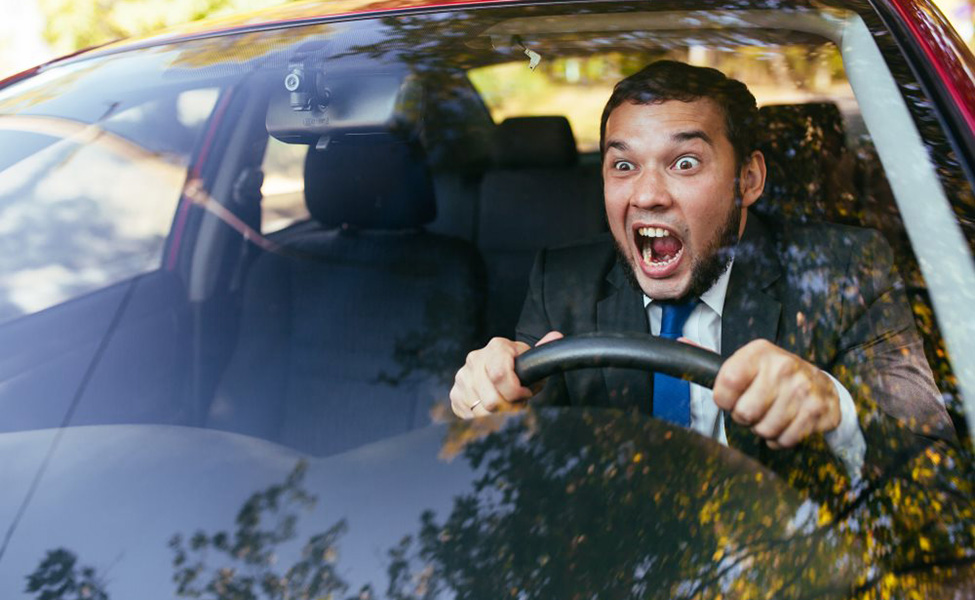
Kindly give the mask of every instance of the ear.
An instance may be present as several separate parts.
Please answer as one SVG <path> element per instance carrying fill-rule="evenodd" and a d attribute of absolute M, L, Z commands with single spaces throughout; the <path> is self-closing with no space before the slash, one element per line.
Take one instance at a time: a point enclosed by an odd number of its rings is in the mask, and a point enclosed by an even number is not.
<path fill-rule="evenodd" d="M 755 151 L 745 160 L 740 173 L 739 182 L 742 201 L 742 208 L 747 208 L 756 202 L 763 193 L 766 177 L 766 166 L 763 154 L 759 151 Z"/>

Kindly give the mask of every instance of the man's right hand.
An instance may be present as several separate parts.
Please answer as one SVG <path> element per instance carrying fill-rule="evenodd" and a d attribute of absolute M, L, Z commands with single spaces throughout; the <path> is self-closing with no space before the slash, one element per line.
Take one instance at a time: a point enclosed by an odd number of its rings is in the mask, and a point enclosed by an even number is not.
<path fill-rule="evenodd" d="M 465 364 L 455 376 L 455 382 L 449 395 L 453 412 L 459 417 L 466 419 L 487 415 L 496 411 L 510 409 L 517 403 L 523 403 L 533 395 L 533 391 L 522 385 L 514 370 L 514 359 L 531 348 L 527 344 L 503 338 L 495 337 L 483 348 L 469 353 Z M 552 331 L 539 340 L 536 346 L 564 337 L 560 332 Z"/>

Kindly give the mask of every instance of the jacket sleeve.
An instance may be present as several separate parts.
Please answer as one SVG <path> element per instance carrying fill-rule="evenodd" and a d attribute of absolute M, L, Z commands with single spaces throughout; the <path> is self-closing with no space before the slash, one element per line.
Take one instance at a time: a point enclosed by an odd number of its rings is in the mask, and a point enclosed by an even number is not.
<path fill-rule="evenodd" d="M 545 268 L 547 257 L 547 250 L 542 250 L 537 255 L 529 279 L 528 291 L 516 329 L 516 340 L 521 341 L 533 347 L 543 336 L 554 328 L 547 314 L 544 300 Z M 568 395 L 564 374 L 556 374 L 547 378 L 541 391 L 534 396 L 530 402 L 534 405 L 570 405 L 570 399 Z"/>
<path fill-rule="evenodd" d="M 547 332 L 552 330 L 552 326 L 546 314 L 544 304 L 544 294 L 545 272 L 546 250 L 541 250 L 536 256 L 529 278 L 528 291 L 523 306 L 519 320 L 516 326 L 516 340 L 524 342 L 531 346 L 535 345 Z"/>
<path fill-rule="evenodd" d="M 848 271 L 851 275 L 850 284 L 842 295 L 844 316 L 835 360 L 828 369 L 851 393 L 858 403 L 862 423 L 869 425 L 874 410 L 896 419 L 909 430 L 924 437 L 954 441 L 956 435 L 926 358 L 921 338 L 917 330 L 903 281 L 895 270 L 891 248 L 878 232 L 869 231 L 867 240 L 852 256 Z"/>

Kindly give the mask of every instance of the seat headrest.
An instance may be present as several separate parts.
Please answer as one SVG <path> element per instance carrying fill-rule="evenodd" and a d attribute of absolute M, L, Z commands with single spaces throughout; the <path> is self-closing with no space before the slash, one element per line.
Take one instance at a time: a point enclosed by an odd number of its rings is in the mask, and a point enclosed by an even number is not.
<path fill-rule="evenodd" d="M 790 138 L 814 137 L 823 151 L 838 153 L 846 147 L 843 117 L 837 105 L 830 102 L 817 102 L 812 103 L 781 105 L 773 105 L 765 106 L 760 109 L 760 117 L 765 126 L 777 130 L 767 132 L 769 140 L 781 139 L 776 133 L 787 132 Z"/>
<path fill-rule="evenodd" d="M 837 211 L 842 212 L 842 202 L 849 202 L 855 185 L 852 179 L 855 168 L 855 158 L 847 148 L 843 118 L 837 105 L 830 103 L 808 103 L 804 104 L 764 106 L 760 110 L 762 127 L 759 147 L 765 156 L 768 171 L 765 192 L 755 209 L 769 216 L 790 219 L 835 220 Z"/>
<path fill-rule="evenodd" d="M 535 116 L 533 117 L 516 117 L 508 118 L 499 125 L 496 134 L 496 161 L 499 166 L 511 168 L 556 167 L 571 166 L 578 162 L 578 153 L 573 133 L 568 120 L 561 116 Z"/>
<path fill-rule="evenodd" d="M 307 207 L 311 216 L 326 227 L 332 228 L 345 225 L 365 229 L 406 229 L 419 227 L 432 221 L 436 214 L 434 187 L 422 150 L 417 143 L 399 138 L 386 132 L 367 135 L 345 136 L 329 144 L 325 150 L 310 148 L 305 160 L 305 194 Z"/>

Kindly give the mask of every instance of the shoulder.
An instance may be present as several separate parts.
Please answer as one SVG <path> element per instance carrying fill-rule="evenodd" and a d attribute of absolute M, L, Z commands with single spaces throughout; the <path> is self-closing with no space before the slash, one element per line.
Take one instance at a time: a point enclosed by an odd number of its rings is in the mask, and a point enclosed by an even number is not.
<path fill-rule="evenodd" d="M 536 260 L 536 268 L 548 278 L 575 277 L 602 281 L 615 263 L 615 251 L 612 237 L 607 233 L 580 242 L 545 249 L 540 252 Z"/>
<path fill-rule="evenodd" d="M 544 249 L 538 253 L 529 281 L 529 290 L 518 327 L 519 335 L 526 340 L 536 339 L 549 330 L 555 329 L 567 334 L 591 330 L 595 325 L 597 304 L 611 286 L 607 277 L 616 264 L 614 245 L 610 237 L 606 235 L 575 244 Z"/>
<path fill-rule="evenodd" d="M 791 297 L 805 304 L 811 303 L 824 312 L 831 306 L 838 311 L 852 310 L 851 315 L 893 289 L 903 288 L 891 247 L 879 231 L 860 227 L 826 223 L 809 223 L 797 225 L 787 225 L 774 232 L 776 253 L 784 276 L 778 283 L 783 298 Z M 807 312 L 812 309 L 807 305 L 800 310 Z"/>
<path fill-rule="evenodd" d="M 892 251 L 884 236 L 877 230 L 847 225 L 828 223 L 786 224 L 776 229 L 773 235 L 780 260 L 787 270 L 806 269 L 814 267 L 825 267 L 846 270 L 862 265 L 869 265 L 876 267 L 889 268 L 892 261 Z"/>
<path fill-rule="evenodd" d="M 821 247 L 826 249 L 833 248 L 840 250 L 855 248 L 861 246 L 886 245 L 881 233 L 877 230 L 854 226 L 831 223 L 814 222 L 816 223 L 792 224 L 782 226 L 778 234 L 780 242 L 801 247 Z"/>

